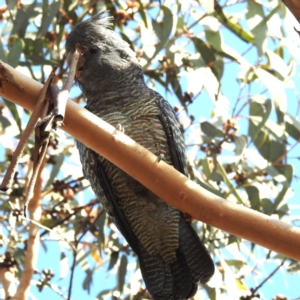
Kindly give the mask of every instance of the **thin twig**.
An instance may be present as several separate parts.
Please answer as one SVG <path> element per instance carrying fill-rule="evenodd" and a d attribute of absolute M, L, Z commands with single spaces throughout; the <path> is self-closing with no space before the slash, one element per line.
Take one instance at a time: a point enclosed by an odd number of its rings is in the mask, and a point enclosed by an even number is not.
<path fill-rule="evenodd" d="M 27 299 L 31 281 L 33 276 L 36 265 L 39 249 L 40 240 L 39 231 L 39 226 L 35 224 L 40 221 L 42 209 L 41 208 L 41 201 L 40 194 L 42 182 L 41 173 L 41 168 L 38 174 L 38 179 L 35 186 L 34 191 L 34 196 L 30 204 L 29 208 L 30 218 L 33 222 L 29 223 L 29 227 L 27 245 L 26 254 L 24 263 L 23 268 L 24 268 L 20 279 L 20 283 L 17 290 L 16 294 L 11 298 L 14 299 L 23 300 Z M 43 164 L 46 162 L 43 160 Z"/>
<path fill-rule="evenodd" d="M 40 155 L 39 154 L 38 160 L 34 168 L 31 179 L 29 184 L 28 191 L 26 194 L 24 208 L 24 217 L 26 214 L 26 210 L 31 199 L 32 198 L 34 189 L 36 182 L 37 177 L 41 166 L 47 151 L 49 140 L 50 136 L 48 136 L 45 141 L 46 142 L 43 142 Z"/>
<path fill-rule="evenodd" d="M 36 123 L 41 114 L 42 110 L 43 110 L 44 102 L 48 88 L 52 81 L 54 76 L 55 68 L 53 68 L 52 72 L 41 90 L 34 110 L 32 114 L 20 140 L 15 150 L 11 161 L 7 171 L 0 187 L 0 190 L 7 191 L 11 187 L 16 169 L 19 161 L 28 139 L 30 135 L 33 130 Z"/>
<path fill-rule="evenodd" d="M 22 219 L 31 223 L 43 229 L 45 229 L 46 232 L 49 232 L 58 236 L 60 238 L 56 241 L 63 241 L 67 243 L 70 247 L 72 250 L 76 250 L 75 249 L 72 243 L 65 238 L 58 232 L 55 230 L 45 226 L 38 222 L 24 216 L 20 216 L 20 219 Z M 43 234 L 39 235 L 42 236 Z"/>
<path fill-rule="evenodd" d="M 286 260 L 286 258 L 284 258 L 280 265 L 279 265 L 269 274 L 270 275 L 266 277 L 256 288 L 252 290 L 252 295 L 256 295 L 255 294 L 269 279 L 282 267 Z"/>
<path fill-rule="evenodd" d="M 89 230 L 89 229 L 88 225 L 82 233 L 80 237 L 76 240 L 76 231 L 75 234 L 75 249 L 73 253 L 73 263 L 71 269 L 71 273 L 69 287 L 68 296 L 68 300 L 71 300 L 72 287 L 73 283 L 74 274 L 76 265 L 77 247 L 81 240 L 84 236 Z M 104 209 L 102 209 L 98 214 L 94 221 L 96 224 L 96 222 L 103 213 L 105 213 Z"/>
<path fill-rule="evenodd" d="M 70 68 L 68 74 L 68 76 L 61 90 L 57 93 L 56 97 L 54 97 L 54 102 L 55 106 L 54 111 L 54 116 L 55 114 L 53 128 L 57 128 L 58 126 L 62 126 L 63 124 L 65 114 L 66 104 L 69 96 L 69 92 L 72 86 L 75 76 L 77 65 L 80 55 L 80 53 L 76 47 L 75 52 L 69 52 L 67 60 L 71 61 Z"/>
<path fill-rule="evenodd" d="M 47 195 L 53 192 L 55 192 L 63 190 L 65 188 L 67 188 L 71 186 L 69 185 L 78 181 L 81 181 L 86 178 L 83 176 L 82 176 L 78 178 L 65 183 L 62 183 L 56 191 L 54 187 L 49 188 L 49 189 L 42 192 L 42 198 L 43 198 Z M 86 188 L 87 187 L 83 187 L 82 190 Z M 88 184 L 87 188 L 89 186 Z"/>
<path fill-rule="evenodd" d="M 76 249 L 74 250 L 73 251 L 73 261 L 71 269 L 70 282 L 69 284 L 68 295 L 67 299 L 70 300 L 71 300 L 71 296 L 72 290 L 73 280 L 75 271 L 76 263 L 77 251 L 77 247 L 78 245 L 76 240 L 76 247 L 75 245 Z"/>
<path fill-rule="evenodd" d="M 280 165 L 279 163 L 286 157 L 288 153 L 296 147 L 299 143 L 299 141 L 297 141 L 293 144 L 295 145 L 293 145 L 280 156 L 273 162 L 272 161 L 272 165 L 277 166 L 275 165 Z"/>

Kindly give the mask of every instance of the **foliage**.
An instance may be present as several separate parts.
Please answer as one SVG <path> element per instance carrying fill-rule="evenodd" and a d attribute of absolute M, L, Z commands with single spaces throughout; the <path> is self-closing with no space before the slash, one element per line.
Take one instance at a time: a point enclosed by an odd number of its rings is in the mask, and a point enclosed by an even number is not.
<path fill-rule="evenodd" d="M 221 197 L 291 223 L 298 224 L 300 211 L 293 198 L 293 187 L 297 192 L 298 141 L 300 137 L 299 108 L 300 104 L 296 85 L 299 39 L 291 24 L 291 17 L 280 0 L 233 0 L 209 0 L 187 1 L 180 0 L 144 1 L 105 0 L 21 1 L 13 0 L 0 9 L 1 17 L 0 59 L 21 70 L 36 80 L 44 82 L 53 66 L 58 65 L 56 81 L 60 85 L 67 71 L 64 47 L 66 36 L 74 25 L 103 8 L 107 9 L 114 20 L 114 28 L 136 52 L 142 66 L 147 83 L 170 100 L 180 120 L 186 141 L 190 176 L 195 182 Z M 143 287 L 136 258 L 124 239 L 106 216 L 101 206 L 89 190 L 87 181 L 83 179 L 73 138 L 60 131 L 54 133 L 43 177 L 44 183 L 42 205 L 43 212 L 42 223 L 53 231 L 41 229 L 41 244 L 45 251 L 53 248 L 51 240 L 56 240 L 60 248 L 55 248 L 61 263 L 56 266 L 47 261 L 40 262 L 32 284 L 45 296 L 49 287 L 56 295 L 66 297 L 73 289 L 72 299 L 77 299 L 77 294 L 103 299 L 150 299 Z M 259 293 L 267 293 L 267 281 L 279 267 L 286 277 L 289 271 L 299 277 L 299 264 L 205 224 L 193 223 L 213 256 L 217 267 L 215 275 L 208 285 L 200 288 L 196 298 L 222 299 L 252 299 Z M 21 274 L 26 245 L 28 222 L 16 220 L 17 211 L 21 207 L 31 168 L 32 139 L 27 146 L 15 179 L 14 188 L 6 195 L 0 194 L 2 251 L 12 253 Z M 0 116 L 1 144 L 1 175 L 6 170 L 14 147 L 28 118 L 28 112 L 3 99 Z M 109 274 L 111 289 L 97 282 L 99 272 L 104 269 Z M 81 103 L 85 100 L 75 86 L 73 94 L 74 101 Z M 82 286 L 71 285 L 76 272 L 81 274 Z M 15 209 L 11 210 L 8 199 Z M 287 295 L 294 298 L 299 295 Z"/>

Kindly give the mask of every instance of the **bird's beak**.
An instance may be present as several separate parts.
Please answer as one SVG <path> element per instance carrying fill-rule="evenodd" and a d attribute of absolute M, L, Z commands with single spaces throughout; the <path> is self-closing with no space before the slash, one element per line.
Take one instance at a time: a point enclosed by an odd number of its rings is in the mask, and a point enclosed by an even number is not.
<path fill-rule="evenodd" d="M 85 64 L 85 59 L 83 55 L 80 55 L 77 65 L 75 74 L 75 78 L 79 78 L 81 75 L 83 68 Z M 71 62 L 71 53 L 69 52 L 67 56 L 67 63 L 70 68 Z"/>

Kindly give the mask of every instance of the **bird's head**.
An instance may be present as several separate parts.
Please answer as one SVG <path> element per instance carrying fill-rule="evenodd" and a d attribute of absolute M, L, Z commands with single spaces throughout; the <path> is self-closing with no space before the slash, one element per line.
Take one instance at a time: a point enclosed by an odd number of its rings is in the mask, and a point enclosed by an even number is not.
<path fill-rule="evenodd" d="M 113 90 L 118 86 L 119 88 L 127 84 L 126 81 L 143 80 L 142 71 L 135 54 L 130 48 L 128 44 L 119 37 L 115 32 L 108 28 L 110 25 L 109 18 L 105 17 L 105 13 L 102 12 L 83 22 L 77 25 L 67 38 L 66 43 L 66 49 L 67 53 L 74 52 L 76 47 L 80 47 L 81 55 L 77 67 L 76 80 L 86 96 L 90 92 L 105 92 Z"/>

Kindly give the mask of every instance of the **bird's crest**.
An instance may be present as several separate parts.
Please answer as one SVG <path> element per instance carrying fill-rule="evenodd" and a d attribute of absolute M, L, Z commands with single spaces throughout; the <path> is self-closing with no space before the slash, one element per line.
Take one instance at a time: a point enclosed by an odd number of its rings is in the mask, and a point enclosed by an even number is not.
<path fill-rule="evenodd" d="M 86 25 L 91 24 L 101 26 L 107 28 L 111 28 L 113 24 L 112 23 L 113 17 L 109 16 L 107 10 L 102 10 L 90 18 L 80 23 L 83 25 Z"/>

